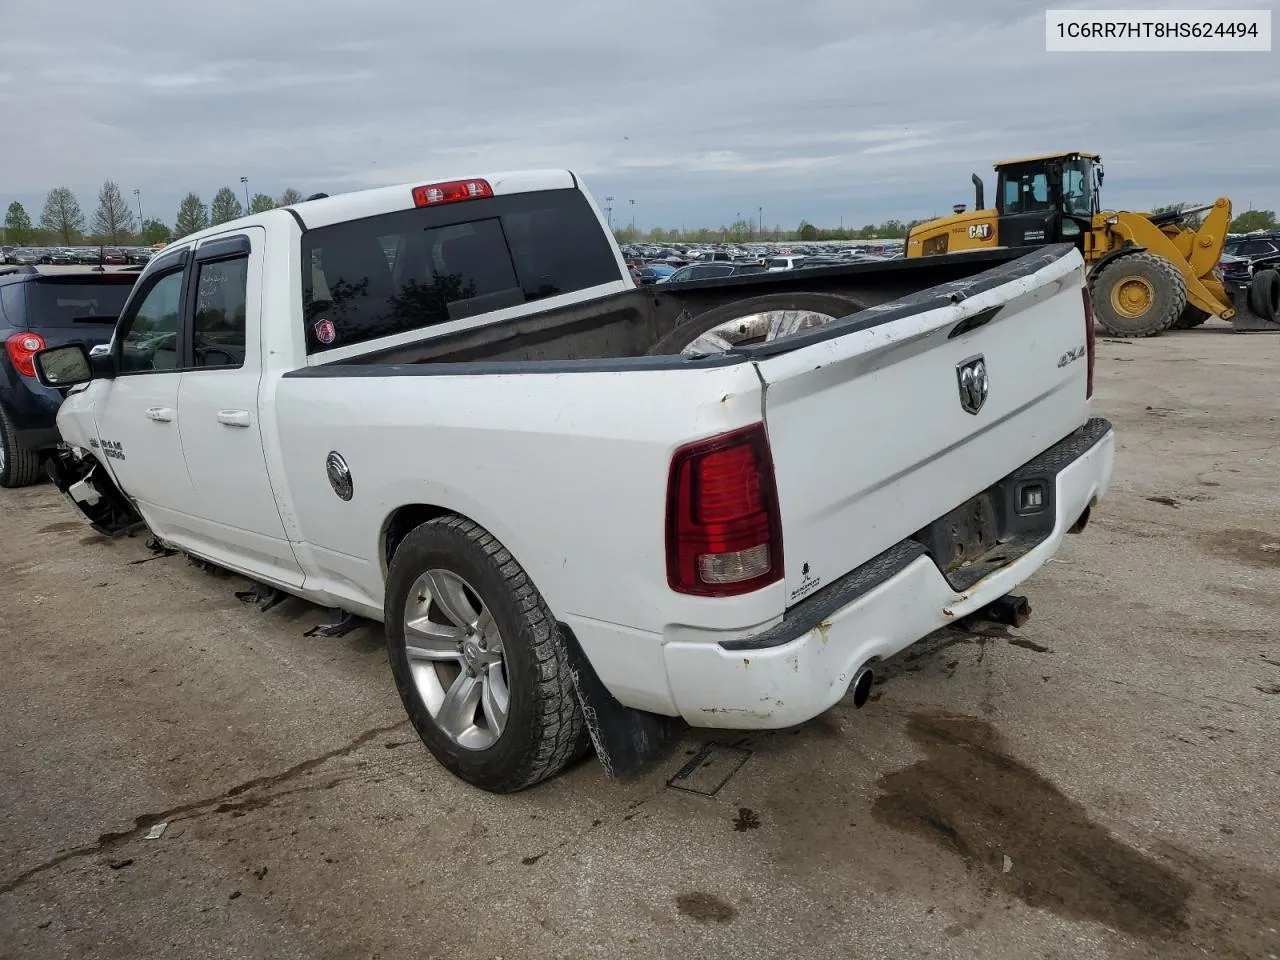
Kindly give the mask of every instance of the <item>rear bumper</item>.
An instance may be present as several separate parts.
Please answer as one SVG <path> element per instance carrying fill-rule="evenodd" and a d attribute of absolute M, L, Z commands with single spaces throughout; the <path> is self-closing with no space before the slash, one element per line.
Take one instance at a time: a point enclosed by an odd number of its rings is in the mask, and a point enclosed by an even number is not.
<path fill-rule="evenodd" d="M 778 728 L 799 724 L 827 710 L 844 696 L 856 672 L 867 663 L 888 658 L 938 629 L 980 609 L 1019 586 L 1057 552 L 1065 535 L 1106 492 L 1114 465 L 1114 435 L 1106 421 L 1091 421 L 1088 426 L 1040 456 L 1055 465 L 1056 512 L 1052 531 L 1028 551 L 960 592 L 954 589 L 919 543 L 905 540 L 791 609 L 781 622 L 753 636 L 729 642 L 670 641 L 662 647 L 671 697 L 680 715 L 695 727 Z"/>

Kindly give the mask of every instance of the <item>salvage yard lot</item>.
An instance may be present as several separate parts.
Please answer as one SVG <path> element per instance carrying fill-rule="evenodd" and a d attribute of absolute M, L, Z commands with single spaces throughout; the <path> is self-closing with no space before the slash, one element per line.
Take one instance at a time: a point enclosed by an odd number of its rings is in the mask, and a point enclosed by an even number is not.
<path fill-rule="evenodd" d="M 1099 338 L 1096 412 L 1114 421 L 1119 447 L 1112 491 L 1089 525 L 1026 588 L 1035 616 L 1023 630 L 942 631 L 903 653 L 864 710 L 846 702 L 801 729 L 764 734 L 694 731 L 652 772 L 615 784 L 591 761 L 525 793 L 506 797 L 477 792 L 443 771 L 417 742 L 395 692 L 377 628 L 336 640 L 302 636 L 323 614 L 294 599 L 262 615 L 233 597 L 244 582 L 148 552 L 141 537 L 110 542 L 91 533 L 50 485 L 0 493 L 0 957 L 252 957 L 922 957 L 1280 957 L 1280 764 L 1275 737 L 1280 712 L 1280 337 L 1237 335 L 1214 323 L 1140 342 Z M 734 747 L 745 761 L 713 797 L 667 785 L 708 742 Z M 159 839 L 144 838 L 155 821 L 169 824 Z M 691 786 L 719 781 L 712 766 Z"/>

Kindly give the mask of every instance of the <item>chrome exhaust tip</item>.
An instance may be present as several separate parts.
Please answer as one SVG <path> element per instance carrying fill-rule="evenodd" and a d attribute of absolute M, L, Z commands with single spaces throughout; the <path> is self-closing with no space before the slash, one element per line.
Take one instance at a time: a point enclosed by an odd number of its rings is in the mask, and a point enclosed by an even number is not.
<path fill-rule="evenodd" d="M 874 680 L 874 672 L 869 668 L 863 667 L 856 673 L 851 685 L 853 705 L 857 708 L 861 708 L 868 701 Z"/>

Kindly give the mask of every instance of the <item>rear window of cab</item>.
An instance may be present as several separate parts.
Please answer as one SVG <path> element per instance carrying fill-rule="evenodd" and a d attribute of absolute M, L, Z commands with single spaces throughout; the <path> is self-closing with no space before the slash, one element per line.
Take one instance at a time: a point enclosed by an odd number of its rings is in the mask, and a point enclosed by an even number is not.
<path fill-rule="evenodd" d="M 419 330 L 623 279 L 612 245 L 582 192 L 565 189 L 475 199 L 390 213 L 308 230 L 302 237 L 302 295 L 308 354 Z"/>

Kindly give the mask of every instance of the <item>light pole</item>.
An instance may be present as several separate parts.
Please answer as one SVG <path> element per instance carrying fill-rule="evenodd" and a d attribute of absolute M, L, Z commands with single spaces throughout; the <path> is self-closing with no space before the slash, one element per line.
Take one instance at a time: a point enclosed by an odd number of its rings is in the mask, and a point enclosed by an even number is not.
<path fill-rule="evenodd" d="M 611 221 L 612 211 L 612 204 L 615 198 L 611 196 L 608 196 L 604 198 L 606 202 L 606 216 L 609 230 L 612 231 L 612 225 Z"/>
<path fill-rule="evenodd" d="M 763 234 L 762 219 L 762 205 L 758 209 L 758 232 L 761 236 Z"/>
<path fill-rule="evenodd" d="M 250 206 L 248 184 L 248 178 L 245 176 L 241 176 L 240 181 L 244 187 L 245 201 L 245 214 L 250 213 Z"/>
<path fill-rule="evenodd" d="M 142 210 L 140 188 L 135 188 L 133 191 L 137 204 L 139 216 L 139 235 L 141 236 L 145 223 Z"/>
<path fill-rule="evenodd" d="M 633 234 L 635 229 L 635 200 L 630 198 L 629 202 L 631 211 L 631 217 L 630 228 Z"/>

